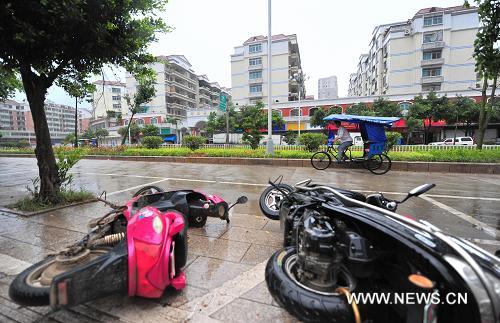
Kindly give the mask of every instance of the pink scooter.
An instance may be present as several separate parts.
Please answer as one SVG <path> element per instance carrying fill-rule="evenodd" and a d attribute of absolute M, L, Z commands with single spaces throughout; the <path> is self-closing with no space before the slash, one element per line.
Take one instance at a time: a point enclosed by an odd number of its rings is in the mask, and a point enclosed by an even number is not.
<path fill-rule="evenodd" d="M 10 285 L 9 294 L 12 300 L 24 306 L 50 306 L 55 309 L 72 306 L 115 293 L 126 293 L 130 296 L 139 296 L 147 298 L 160 298 L 167 286 L 171 286 L 178 290 L 183 289 L 186 284 L 186 278 L 181 269 L 185 266 L 187 258 L 187 224 L 192 223 L 198 226 L 205 224 L 207 216 L 216 216 L 229 222 L 228 213 L 229 209 L 238 204 L 246 203 L 247 198 L 243 195 L 234 203 L 229 205 L 219 197 L 199 192 L 186 190 L 166 192 L 157 187 L 145 187 L 137 192 L 124 206 L 117 206 L 103 199 L 100 200 L 114 208 L 108 214 L 89 223 L 90 232 L 80 241 L 28 268 L 19 274 Z"/>

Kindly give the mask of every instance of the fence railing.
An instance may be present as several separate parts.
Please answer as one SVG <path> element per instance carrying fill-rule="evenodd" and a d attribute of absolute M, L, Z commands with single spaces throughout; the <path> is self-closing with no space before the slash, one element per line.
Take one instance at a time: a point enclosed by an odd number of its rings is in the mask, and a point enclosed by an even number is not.
<path fill-rule="evenodd" d="M 396 145 L 392 147 L 391 151 L 399 152 L 414 151 L 444 150 L 463 149 L 476 149 L 476 146 L 461 146 L 457 145 L 453 146 L 451 145 L 447 146 L 443 145 L 442 146 L 420 145 Z M 240 144 L 206 144 L 201 146 L 204 148 L 215 148 L 220 149 L 243 148 L 252 148 L 248 145 Z M 305 150 L 305 147 L 300 145 L 275 145 L 274 148 L 276 150 L 297 150 L 301 151 Z M 500 149 L 500 145 L 483 145 L 483 149 Z M 183 146 L 180 144 L 167 144 L 162 147 L 173 148 L 178 148 Z M 351 151 L 363 151 L 363 146 L 350 146 Z M 259 148 L 265 149 L 267 147 L 264 145 L 260 145 Z"/>

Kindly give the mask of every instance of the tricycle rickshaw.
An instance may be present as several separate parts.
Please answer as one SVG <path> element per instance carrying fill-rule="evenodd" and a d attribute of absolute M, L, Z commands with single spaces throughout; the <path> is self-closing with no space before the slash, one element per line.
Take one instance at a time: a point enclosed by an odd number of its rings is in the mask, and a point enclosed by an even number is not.
<path fill-rule="evenodd" d="M 363 140 L 363 157 L 353 157 L 349 148 L 345 150 L 346 161 L 351 162 L 360 163 L 374 174 L 381 175 L 387 173 L 391 168 L 392 163 L 387 154 L 387 139 L 385 133 L 385 128 L 391 127 L 392 124 L 400 119 L 396 117 L 383 117 L 363 116 L 343 114 L 333 114 L 322 119 L 328 121 L 337 121 L 346 122 L 359 125 L 359 129 Z M 338 156 L 338 152 L 329 141 L 326 151 L 320 151 L 315 153 L 311 158 L 311 163 L 314 168 L 319 170 L 323 170 L 329 167 L 332 162 L 332 156 L 338 161 L 343 156 Z"/>

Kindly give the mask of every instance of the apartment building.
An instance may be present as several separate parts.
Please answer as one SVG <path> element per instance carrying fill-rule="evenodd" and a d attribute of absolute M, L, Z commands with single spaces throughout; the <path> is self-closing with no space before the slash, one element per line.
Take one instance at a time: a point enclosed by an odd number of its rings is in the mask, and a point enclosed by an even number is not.
<path fill-rule="evenodd" d="M 234 104 L 237 106 L 252 104 L 258 101 L 267 102 L 268 92 L 267 82 L 268 78 L 267 73 L 268 60 L 267 53 L 267 37 L 263 36 L 252 36 L 240 46 L 234 47 L 234 52 L 231 56 L 231 93 Z M 300 96 L 304 99 L 305 93 L 304 81 L 298 82 L 290 78 L 296 73 L 299 73 L 302 69 L 299 48 L 296 34 L 288 35 L 281 34 L 272 36 L 272 50 L 271 54 L 272 58 L 272 96 L 273 102 L 286 102 L 298 100 L 300 87 Z"/>
<path fill-rule="evenodd" d="M 156 92 L 156 96 L 148 103 L 144 105 L 144 113 L 160 113 L 169 117 L 175 117 L 181 119 L 185 119 L 187 115 L 187 110 L 191 108 L 196 108 L 197 104 L 198 90 L 198 77 L 193 70 L 192 66 L 186 58 L 182 55 L 171 55 L 167 56 L 158 56 L 158 61 L 150 66 L 156 71 L 157 77 L 155 86 Z M 136 94 L 137 82 L 133 76 L 127 73 L 126 78 L 127 93 Z"/>
<path fill-rule="evenodd" d="M 356 73 L 351 74 L 349 84 L 349 96 L 415 94 L 432 91 L 459 91 L 480 87 L 480 81 L 475 74 L 475 61 L 473 57 L 473 44 L 479 25 L 477 8 L 471 7 L 456 6 L 445 8 L 433 7 L 419 10 L 410 20 L 381 25 L 374 28 L 370 42 L 368 53 L 360 56 Z"/>
<path fill-rule="evenodd" d="M 106 117 L 108 111 L 112 111 L 116 114 L 117 113 L 124 115 L 128 112 L 127 104 L 125 99 L 126 91 L 126 84 L 118 81 L 99 80 L 94 83 L 96 87 L 96 91 L 91 94 L 92 102 L 92 117 L 97 118 Z"/>
<path fill-rule="evenodd" d="M 338 98 L 338 92 L 337 77 L 335 76 L 329 76 L 331 77 L 327 77 L 318 79 L 318 99 L 334 99 Z"/>
<path fill-rule="evenodd" d="M 27 103 L 23 102 L 17 102 L 10 99 L 0 103 L 0 131 L 2 135 L 0 140 L 5 141 L 16 141 L 23 140 L 28 141 L 32 144 L 36 143 L 33 120 L 31 112 Z M 53 143 L 61 143 L 67 134 L 74 132 L 75 120 L 75 108 L 73 107 L 54 103 L 50 101 L 46 101 L 45 105 L 46 117 L 51 137 Z M 82 129 L 82 114 L 79 110 L 78 115 L 79 129 Z"/>

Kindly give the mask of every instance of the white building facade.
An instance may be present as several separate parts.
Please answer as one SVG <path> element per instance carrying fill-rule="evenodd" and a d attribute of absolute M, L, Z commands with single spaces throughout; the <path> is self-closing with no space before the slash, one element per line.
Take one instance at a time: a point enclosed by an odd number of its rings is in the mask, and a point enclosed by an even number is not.
<path fill-rule="evenodd" d="M 388 95 L 425 93 L 431 91 L 460 91 L 480 87 L 480 81 L 476 76 L 473 55 L 473 45 L 479 25 L 477 8 L 471 7 L 456 6 L 447 8 L 432 7 L 419 10 L 411 20 L 381 25 L 375 28 L 372 34 L 369 52 L 360 56 L 356 73 L 351 74 L 349 85 L 349 96 Z"/>
<path fill-rule="evenodd" d="M 268 63 L 267 50 L 267 37 L 263 36 L 253 36 L 243 43 L 243 45 L 235 47 L 234 52 L 231 56 L 231 94 L 234 105 L 239 106 L 253 104 L 258 101 L 267 102 L 268 92 L 267 79 L 268 81 L 267 70 Z M 301 70 L 301 62 L 299 48 L 296 34 L 286 35 L 281 34 L 272 36 L 272 96 L 273 102 L 285 102 L 298 100 L 299 96 L 299 88 L 301 97 L 305 98 L 305 88 L 303 82 L 299 83 L 290 78 Z"/>
<path fill-rule="evenodd" d="M 318 99 L 334 99 L 338 98 L 338 90 L 337 77 L 335 76 L 329 76 L 331 77 L 322 78 L 318 79 Z"/>
<path fill-rule="evenodd" d="M 93 117 L 96 118 L 107 117 L 107 111 L 110 111 L 124 115 L 127 113 L 127 106 L 125 98 L 126 92 L 126 84 L 118 81 L 107 81 L 99 80 L 94 83 L 96 87 L 96 91 L 91 94 L 92 102 Z"/>

